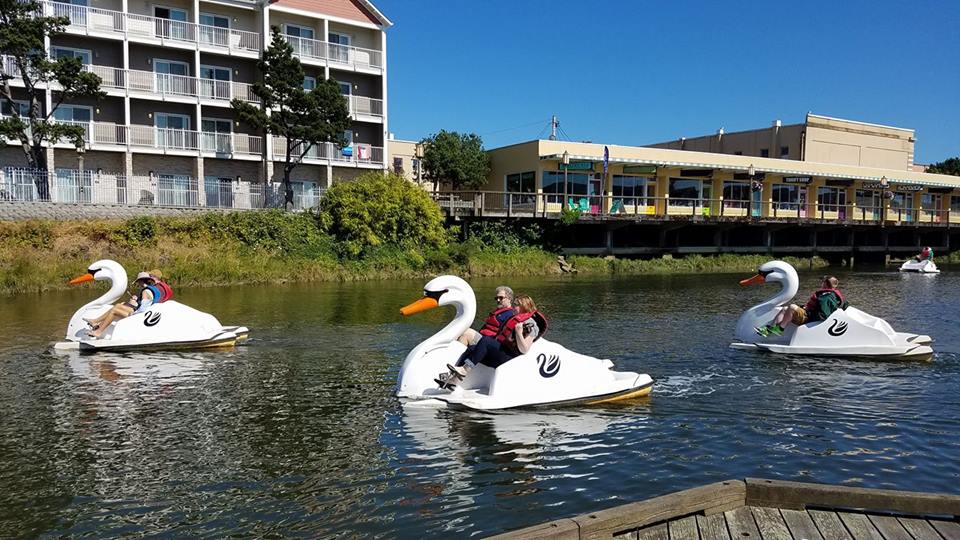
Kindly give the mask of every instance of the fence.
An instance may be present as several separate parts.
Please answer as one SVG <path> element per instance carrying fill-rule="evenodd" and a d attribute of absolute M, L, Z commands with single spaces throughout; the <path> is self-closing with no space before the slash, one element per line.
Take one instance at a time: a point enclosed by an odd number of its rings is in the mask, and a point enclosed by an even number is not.
<path fill-rule="evenodd" d="M 0 171 L 0 202 L 43 202 L 65 204 L 86 204 L 188 208 L 262 209 L 282 207 L 284 199 L 282 185 L 268 184 L 217 178 L 199 179 L 184 175 L 130 176 L 65 169 L 49 171 L 13 168 L 5 168 Z M 324 192 L 314 182 L 295 182 L 294 187 L 294 210 L 316 208 Z"/>

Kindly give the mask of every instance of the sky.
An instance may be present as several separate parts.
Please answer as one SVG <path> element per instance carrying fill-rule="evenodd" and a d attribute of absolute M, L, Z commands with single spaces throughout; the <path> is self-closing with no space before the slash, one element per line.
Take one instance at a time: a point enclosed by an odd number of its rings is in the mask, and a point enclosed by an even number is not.
<path fill-rule="evenodd" d="M 624 145 L 640 145 L 714 133 L 722 127 L 728 132 L 767 127 L 778 118 L 786 124 L 802 123 L 807 112 L 916 130 L 915 163 L 929 163 L 960 155 L 960 0 L 790 1 L 786 2 L 597 0 L 373 0 L 394 25 L 388 31 L 389 130 L 399 139 L 418 140 L 442 129 L 480 134 L 488 149 L 548 136 L 550 115 L 559 117 L 562 139 Z"/>

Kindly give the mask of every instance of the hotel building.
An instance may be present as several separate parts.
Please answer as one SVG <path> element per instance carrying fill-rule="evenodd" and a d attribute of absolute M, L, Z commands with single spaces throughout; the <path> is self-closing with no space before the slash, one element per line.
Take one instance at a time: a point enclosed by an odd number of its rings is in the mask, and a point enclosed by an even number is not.
<path fill-rule="evenodd" d="M 45 14 L 69 18 L 65 33 L 48 39 L 50 57 L 75 56 L 102 79 L 103 101 L 65 101 L 54 113 L 56 120 L 84 125 L 87 145 L 80 153 L 70 143 L 60 143 L 47 150 L 47 167 L 55 180 L 51 196 L 61 202 L 247 207 L 262 206 L 266 181 L 278 182 L 282 177 L 285 140 L 259 133 L 238 119 L 230 104 L 233 98 L 259 103 L 251 89 L 259 74 L 255 63 L 270 42 L 270 29 L 276 26 L 291 45 L 306 70 L 305 87 L 309 88 L 322 78 L 336 79 L 348 101 L 352 120 L 346 149 L 327 144 L 313 148 L 294 172 L 298 204 L 311 205 L 321 189 L 338 179 L 349 179 L 366 170 L 386 169 L 387 101 L 386 30 L 393 24 L 368 0 L 71 0 L 67 2 L 42 1 Z M 21 199 L 29 199 L 30 181 L 18 183 L 13 170 L 26 165 L 19 144 L 0 149 L 0 168 L 4 168 L 6 187 Z M 60 99 L 55 85 L 44 88 L 47 110 Z M 18 76 L 11 58 L 3 57 L 3 73 Z M 26 99 L 21 82 L 13 78 L 14 91 Z M 1 114 L 10 114 L 5 103 Z"/>

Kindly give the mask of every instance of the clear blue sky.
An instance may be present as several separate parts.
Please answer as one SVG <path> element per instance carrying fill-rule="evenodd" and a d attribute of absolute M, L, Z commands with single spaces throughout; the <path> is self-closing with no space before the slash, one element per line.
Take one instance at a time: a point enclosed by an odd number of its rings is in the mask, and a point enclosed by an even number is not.
<path fill-rule="evenodd" d="M 557 114 L 568 139 L 632 145 L 712 133 L 722 126 L 728 132 L 768 126 L 776 118 L 787 124 L 802 122 L 806 112 L 916 129 L 916 163 L 928 163 L 960 155 L 960 0 L 917 0 L 746 2 L 702 1 L 693 2 L 532 0 L 373 0 L 395 24 L 388 32 L 389 128 L 398 138 L 416 140 L 442 129 L 479 133 L 488 148 L 544 137 L 550 114 Z"/>

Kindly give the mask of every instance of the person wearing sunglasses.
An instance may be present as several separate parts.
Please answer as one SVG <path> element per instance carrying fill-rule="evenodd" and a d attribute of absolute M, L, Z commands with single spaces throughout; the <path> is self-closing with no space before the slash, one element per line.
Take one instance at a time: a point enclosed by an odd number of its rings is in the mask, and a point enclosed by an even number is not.
<path fill-rule="evenodd" d="M 480 330 L 468 329 L 457 339 L 462 343 L 468 347 L 476 345 L 482 336 L 486 336 L 493 337 L 497 335 L 501 328 L 515 313 L 513 308 L 514 292 L 510 287 L 504 286 L 498 286 L 495 291 L 495 296 L 496 308 L 489 313 Z"/>
<path fill-rule="evenodd" d="M 803 307 L 793 304 L 782 307 L 772 323 L 762 327 L 755 328 L 756 332 L 763 337 L 776 336 L 782 335 L 786 328 L 791 322 L 798 326 L 809 322 L 826 320 L 837 309 L 846 309 L 847 303 L 838 288 L 839 282 L 835 276 L 823 276 L 819 289 L 814 292 Z"/>

